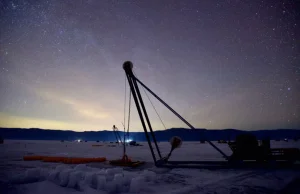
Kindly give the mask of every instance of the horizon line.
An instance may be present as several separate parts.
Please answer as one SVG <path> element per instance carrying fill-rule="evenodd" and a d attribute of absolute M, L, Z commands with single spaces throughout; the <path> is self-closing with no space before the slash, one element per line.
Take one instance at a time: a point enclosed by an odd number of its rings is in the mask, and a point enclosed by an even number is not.
<path fill-rule="evenodd" d="M 93 130 L 78 131 L 70 129 L 54 129 L 36 128 L 34 127 L 30 128 L 12 127 L 0 127 L 0 129 L 36 129 L 43 130 L 62 131 L 79 132 L 79 133 L 86 132 L 93 132 L 110 131 L 114 131 L 111 129 Z M 198 130 L 200 129 L 203 130 L 229 130 L 246 131 L 254 131 L 271 130 L 300 130 L 300 128 L 284 128 L 266 129 L 261 129 L 247 130 L 232 128 L 216 129 L 198 128 L 194 128 Z M 159 131 L 164 131 L 172 129 L 183 129 L 192 130 L 194 129 L 179 127 L 173 127 L 171 128 L 159 130 L 154 130 L 154 132 Z M 143 129 L 142 131 L 131 131 L 132 134 L 132 132 L 139 133 L 144 133 Z M 123 130 L 119 130 L 119 132 L 124 132 Z"/>

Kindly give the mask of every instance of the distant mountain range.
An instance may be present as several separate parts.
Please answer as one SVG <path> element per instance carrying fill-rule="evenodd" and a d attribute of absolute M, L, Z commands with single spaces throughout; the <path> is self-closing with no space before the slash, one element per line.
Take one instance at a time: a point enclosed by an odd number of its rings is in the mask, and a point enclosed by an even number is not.
<path fill-rule="evenodd" d="M 243 133 L 251 133 L 255 135 L 259 139 L 269 138 L 274 140 L 278 139 L 289 139 L 300 138 L 300 129 L 285 129 L 265 130 L 249 131 L 245 131 L 234 129 L 211 130 L 203 129 L 196 129 L 174 128 L 160 131 L 154 131 L 157 141 L 167 141 L 173 136 L 177 136 L 181 137 L 184 141 L 217 140 L 234 140 L 237 135 Z M 81 139 L 79 140 L 94 141 L 116 141 L 113 131 L 88 131 L 80 132 L 70 131 L 56 130 L 52 130 L 33 128 L 28 129 L 20 128 L 0 128 L 0 136 L 4 139 L 31 140 L 62 140 L 71 141 Z M 130 139 L 137 141 L 146 141 L 146 138 L 144 132 L 130 132 Z M 119 132 L 122 138 L 123 136 L 123 132 Z"/>

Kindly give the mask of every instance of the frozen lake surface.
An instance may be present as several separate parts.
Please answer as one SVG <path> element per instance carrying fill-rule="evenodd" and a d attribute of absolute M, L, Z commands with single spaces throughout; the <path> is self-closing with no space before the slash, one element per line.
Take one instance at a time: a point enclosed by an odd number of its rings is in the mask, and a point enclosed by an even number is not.
<path fill-rule="evenodd" d="M 101 163 L 92 163 L 85 165 L 69 165 L 57 163 L 47 163 L 39 161 L 23 161 L 23 156 L 28 155 L 62 156 L 71 157 L 105 157 L 109 160 L 114 159 L 119 159 L 122 154 L 122 147 L 117 145 L 116 147 L 109 147 L 110 143 L 84 142 L 80 143 L 76 142 L 42 141 L 6 140 L 4 144 L 0 145 L 0 193 L 38 194 L 39 193 L 48 194 L 99 193 L 169 193 L 187 194 L 202 193 L 296 193 L 300 193 L 300 173 L 292 170 L 220 170 L 186 169 L 171 169 L 156 168 L 153 163 L 149 148 L 146 142 L 140 143 L 144 146 L 127 147 L 127 154 L 134 160 L 139 160 L 146 161 L 145 165 L 135 169 L 115 167 L 110 166 L 107 162 Z M 173 160 L 222 160 L 222 156 L 208 144 L 201 144 L 198 142 L 183 142 L 182 148 L 175 150 L 171 158 Z M 300 142 L 288 141 L 290 142 L 274 142 L 270 142 L 272 147 L 295 147 L 300 148 Z M 163 152 L 165 156 L 171 147 L 168 142 L 160 142 L 159 146 Z M 231 152 L 226 144 L 215 144 L 229 156 Z M 92 147 L 93 144 L 101 144 L 104 146 Z"/>

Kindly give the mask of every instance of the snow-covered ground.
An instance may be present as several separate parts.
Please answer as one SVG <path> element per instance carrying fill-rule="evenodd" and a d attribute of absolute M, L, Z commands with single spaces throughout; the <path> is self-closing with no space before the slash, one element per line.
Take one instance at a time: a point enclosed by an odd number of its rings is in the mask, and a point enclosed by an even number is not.
<path fill-rule="evenodd" d="M 77 157 L 106 157 L 108 160 L 121 158 L 122 152 L 121 146 L 109 147 L 110 143 L 84 142 L 80 143 L 74 142 L 44 141 L 30 141 L 6 140 L 4 144 L 0 145 L 0 193 L 44 194 L 103 193 L 160 193 L 164 194 L 171 193 L 185 194 L 202 193 L 277 193 L 281 191 L 285 191 L 285 193 L 300 193 L 300 171 L 284 170 L 228 170 L 166 169 L 154 167 L 150 151 L 146 142 L 140 144 L 145 146 L 133 147 L 127 147 L 127 153 L 132 159 L 146 161 L 146 164 L 135 169 L 114 167 L 110 166 L 107 162 L 75 165 L 70 165 L 55 163 L 47 163 L 39 161 L 23 161 L 23 156 L 30 155 L 64 156 Z M 222 156 L 208 144 L 201 144 L 197 142 L 183 142 L 182 147 L 174 151 L 172 156 L 172 160 L 222 160 Z M 271 142 L 273 147 L 295 147 L 300 148 L 300 142 L 291 142 Z M 170 150 L 170 145 L 164 141 L 158 144 L 165 155 Z M 226 144 L 219 144 L 215 144 L 226 153 L 230 155 L 231 151 Z M 93 144 L 103 144 L 103 146 L 93 147 Z M 293 187 L 293 192 L 288 189 Z"/>

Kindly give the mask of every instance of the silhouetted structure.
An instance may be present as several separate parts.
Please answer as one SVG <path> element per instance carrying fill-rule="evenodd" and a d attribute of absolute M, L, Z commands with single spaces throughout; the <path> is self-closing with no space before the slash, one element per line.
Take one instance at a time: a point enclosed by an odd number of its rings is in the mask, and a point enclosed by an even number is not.
<path fill-rule="evenodd" d="M 228 143 L 233 152 L 232 156 L 231 154 L 231 159 L 237 160 L 237 159 L 241 160 L 246 159 L 256 159 L 260 154 L 258 148 L 258 142 L 255 136 L 251 134 L 242 134 L 238 136 L 237 136 L 235 142 L 232 142 Z"/>
<path fill-rule="evenodd" d="M 270 145 L 270 141 L 269 139 L 265 139 L 260 142 L 258 142 L 258 141 L 254 135 L 249 133 L 245 133 L 240 135 L 236 137 L 236 141 L 234 142 L 229 142 L 228 144 L 234 153 L 231 155 L 230 160 L 254 160 L 258 161 L 279 160 L 285 160 L 292 161 L 299 160 L 300 158 L 300 153 L 299 149 L 295 148 L 281 148 L 271 149 Z"/>
<path fill-rule="evenodd" d="M 300 166 L 294 162 L 300 159 L 300 151 L 296 148 L 286 148 L 270 149 L 270 140 L 263 136 L 263 141 L 259 144 L 255 135 L 248 133 L 240 134 L 236 136 L 236 142 L 229 142 L 228 144 L 234 153 L 230 156 L 229 156 L 207 139 L 207 142 L 223 156 L 228 161 L 184 161 L 186 160 L 175 161 L 169 160 L 170 154 L 164 157 L 162 155 L 160 149 L 157 144 L 156 136 L 153 130 L 142 96 L 140 92 L 139 85 L 153 96 L 182 121 L 191 128 L 191 131 L 197 131 L 197 129 L 193 126 L 150 89 L 137 78 L 132 71 L 133 65 L 130 61 L 126 61 L 123 65 L 131 91 L 144 131 L 150 150 L 154 162 L 157 167 L 176 168 L 205 168 L 210 169 L 233 168 L 264 168 L 268 167 L 273 168 L 299 168 Z M 175 149 L 172 142 L 171 152 Z M 260 161 L 272 161 L 272 163 L 267 162 L 263 163 Z M 248 160 L 257 160 L 255 161 L 246 161 Z M 223 140 L 222 143 L 227 142 Z M 174 138 L 178 136 L 173 136 Z"/>

